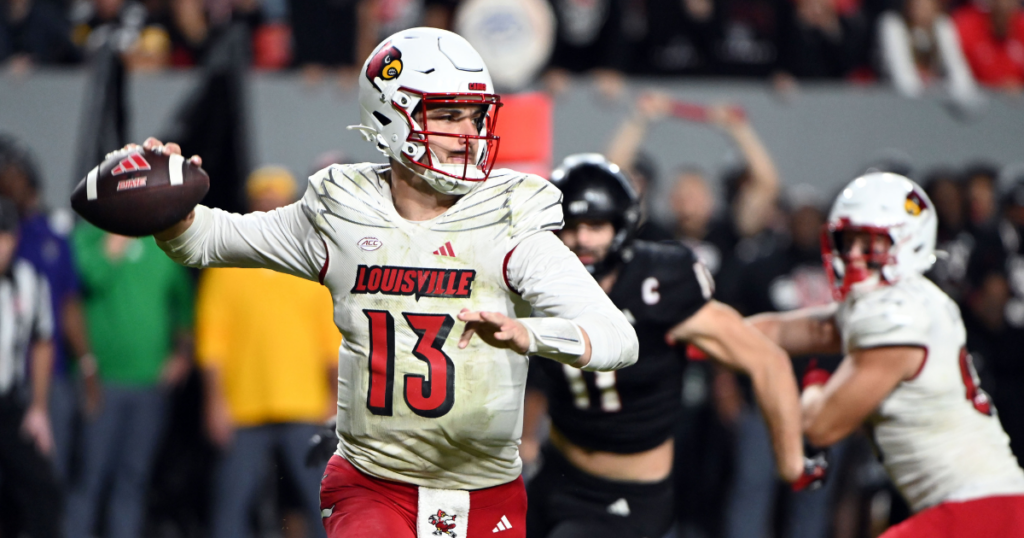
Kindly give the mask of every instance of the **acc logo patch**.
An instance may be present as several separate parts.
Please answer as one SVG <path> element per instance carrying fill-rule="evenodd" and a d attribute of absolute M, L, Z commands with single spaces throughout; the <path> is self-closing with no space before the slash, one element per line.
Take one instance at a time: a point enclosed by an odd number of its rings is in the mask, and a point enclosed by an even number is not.
<path fill-rule="evenodd" d="M 398 77 L 401 73 L 403 68 L 403 64 L 401 60 L 401 51 L 388 42 L 381 46 L 377 53 L 369 61 L 365 75 L 372 84 L 376 87 L 375 79 L 379 78 L 383 80 L 392 80 Z"/>
<path fill-rule="evenodd" d="M 358 247 L 365 251 L 374 251 L 378 249 L 382 246 L 382 241 L 375 237 L 365 237 L 357 242 Z"/>
<path fill-rule="evenodd" d="M 447 536 L 450 538 L 457 538 L 458 535 L 454 532 L 456 525 L 455 521 L 456 515 L 450 515 L 439 509 L 436 514 L 429 516 L 428 521 L 436 529 L 431 533 L 436 536 Z"/>
<path fill-rule="evenodd" d="M 907 213 L 912 216 L 920 216 L 923 210 L 927 208 L 927 204 L 922 199 L 916 192 L 912 191 L 907 197 L 905 201 L 904 207 Z"/>

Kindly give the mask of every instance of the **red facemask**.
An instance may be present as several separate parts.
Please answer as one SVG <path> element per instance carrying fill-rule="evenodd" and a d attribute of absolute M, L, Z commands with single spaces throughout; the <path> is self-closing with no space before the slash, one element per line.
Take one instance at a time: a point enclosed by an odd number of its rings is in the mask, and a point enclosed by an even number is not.
<path fill-rule="evenodd" d="M 881 236 L 892 240 L 888 228 L 879 227 L 852 226 L 845 218 L 840 223 L 828 223 L 823 226 L 821 236 L 822 257 L 828 279 L 833 291 L 833 297 L 838 301 L 844 300 L 856 284 L 869 280 L 876 270 L 880 272 L 883 266 L 896 262 L 888 249 L 883 252 L 875 252 L 873 247 Z M 869 234 L 868 251 L 861 256 L 865 263 L 863 267 L 852 263 L 848 246 L 842 244 L 840 238 L 843 231 L 855 231 Z M 837 283 L 839 276 L 835 261 L 837 257 L 842 261 L 842 281 Z"/>
<path fill-rule="evenodd" d="M 423 124 L 419 130 L 413 128 L 416 124 L 406 111 L 397 105 L 393 105 L 396 110 L 404 114 L 411 128 L 407 141 L 413 143 L 422 144 L 426 150 L 419 160 L 413 160 L 407 153 L 403 154 L 412 162 L 434 172 L 463 181 L 485 181 L 493 168 L 498 150 L 499 138 L 495 133 L 498 111 L 502 104 L 498 95 L 494 94 L 466 93 L 452 93 L 440 94 L 426 93 L 403 87 L 399 90 L 408 94 L 419 95 L 421 106 L 460 105 L 482 105 L 487 108 L 478 131 L 486 134 L 469 135 L 431 131 L 426 112 L 423 116 Z M 454 174 L 440 168 L 434 160 L 430 145 L 431 137 L 455 138 L 463 145 L 467 158 L 463 165 L 461 174 Z M 471 140 L 476 140 L 478 144 L 483 144 L 484 148 L 478 162 L 476 152 L 472 150 Z M 467 177 L 471 167 L 481 171 L 481 177 Z"/>

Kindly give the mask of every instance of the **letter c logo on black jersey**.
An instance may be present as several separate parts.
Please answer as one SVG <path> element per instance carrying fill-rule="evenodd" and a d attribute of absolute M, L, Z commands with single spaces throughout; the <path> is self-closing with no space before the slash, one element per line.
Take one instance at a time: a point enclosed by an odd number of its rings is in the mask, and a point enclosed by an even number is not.
<path fill-rule="evenodd" d="M 648 277 L 641 283 L 641 297 L 644 303 L 648 305 L 654 305 L 660 302 L 661 296 L 659 292 L 659 288 L 660 284 L 655 277 Z"/>

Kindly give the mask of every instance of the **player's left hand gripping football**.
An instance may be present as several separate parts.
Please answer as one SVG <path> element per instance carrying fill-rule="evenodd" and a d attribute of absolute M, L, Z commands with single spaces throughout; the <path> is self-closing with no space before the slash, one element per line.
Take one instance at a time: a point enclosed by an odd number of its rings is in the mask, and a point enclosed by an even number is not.
<path fill-rule="evenodd" d="M 468 346 L 473 335 L 477 335 L 485 342 L 493 347 L 501 349 L 510 349 L 521 354 L 526 354 L 530 345 L 530 336 L 528 330 L 515 319 L 496 312 L 477 312 L 464 309 L 458 315 L 458 320 L 466 322 L 466 326 L 458 344 L 459 349 L 464 349 Z"/>

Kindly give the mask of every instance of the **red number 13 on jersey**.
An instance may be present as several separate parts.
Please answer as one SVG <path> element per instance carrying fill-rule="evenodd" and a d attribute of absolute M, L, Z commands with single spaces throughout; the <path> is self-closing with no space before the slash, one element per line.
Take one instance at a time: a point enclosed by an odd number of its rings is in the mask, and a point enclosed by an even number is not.
<path fill-rule="evenodd" d="M 454 403 L 454 366 L 450 357 L 441 349 L 454 324 L 454 319 L 448 314 L 432 314 L 402 313 L 405 320 L 419 338 L 411 353 L 428 365 L 428 375 L 408 374 L 404 376 L 404 399 L 409 408 L 418 415 L 430 418 L 437 418 L 449 412 Z M 395 333 L 394 318 L 390 312 L 381 310 L 363 310 L 369 320 L 370 336 L 369 368 L 370 374 L 367 407 L 374 415 L 393 416 L 393 401 L 395 352 L 394 337 Z"/>

